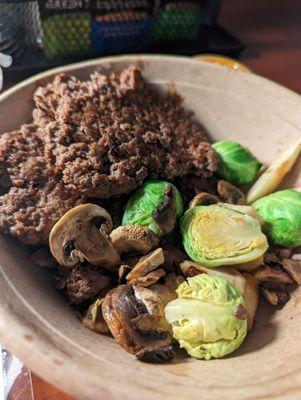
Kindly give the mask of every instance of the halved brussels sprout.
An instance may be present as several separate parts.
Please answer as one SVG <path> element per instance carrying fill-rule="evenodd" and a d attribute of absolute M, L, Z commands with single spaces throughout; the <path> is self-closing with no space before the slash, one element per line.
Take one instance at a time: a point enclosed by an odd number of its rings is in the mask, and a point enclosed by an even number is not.
<path fill-rule="evenodd" d="M 217 173 L 220 177 L 234 184 L 241 185 L 252 183 L 256 178 L 260 169 L 262 168 L 262 163 L 260 163 L 248 149 L 233 141 L 221 141 L 213 144 L 213 147 L 219 155 L 220 161 Z"/>
<path fill-rule="evenodd" d="M 148 181 L 143 184 L 132 196 L 129 200 L 126 206 L 122 221 L 122 225 L 138 225 L 147 227 L 159 236 L 169 233 L 173 230 L 177 218 L 180 218 L 183 213 L 183 202 L 180 194 L 177 188 L 173 185 L 165 181 Z"/>
<path fill-rule="evenodd" d="M 262 232 L 258 220 L 246 214 L 221 205 L 214 205 L 210 206 L 198 206 L 186 211 L 181 222 L 181 230 L 184 248 L 192 260 L 209 267 L 214 267 L 224 265 L 234 265 L 254 260 L 260 257 L 268 248 L 268 244 L 265 236 Z"/>
<path fill-rule="evenodd" d="M 185 348 L 189 355 L 193 357 L 208 360 L 212 358 L 220 358 L 236 350 L 242 343 L 247 333 L 247 313 L 243 298 L 236 288 L 225 279 L 215 276 L 201 274 L 187 279 L 187 282 L 180 284 L 177 290 L 178 298 L 168 303 L 165 309 L 165 316 L 168 322 L 172 326 L 173 336 L 179 343 L 181 348 Z"/>
<path fill-rule="evenodd" d="M 291 189 L 279 191 L 264 197 L 254 202 L 253 205 L 256 209 L 258 214 L 263 218 L 264 222 L 263 229 L 271 242 L 276 245 L 296 247 L 301 245 L 301 193 Z"/>

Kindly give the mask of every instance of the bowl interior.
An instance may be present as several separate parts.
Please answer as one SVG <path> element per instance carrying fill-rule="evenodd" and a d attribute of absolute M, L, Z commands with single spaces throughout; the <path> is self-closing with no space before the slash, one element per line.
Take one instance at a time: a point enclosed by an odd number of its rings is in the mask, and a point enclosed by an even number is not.
<path fill-rule="evenodd" d="M 159 399 L 166 398 L 217 399 L 301 398 L 301 376 L 298 372 L 301 359 L 301 321 L 298 317 L 301 310 L 301 298 L 300 289 L 293 292 L 291 301 L 282 310 L 276 311 L 264 303 L 260 305 L 254 330 L 250 333 L 242 347 L 230 357 L 221 360 L 201 361 L 189 359 L 182 352 L 173 363 L 166 365 L 153 365 L 140 363 L 124 351 L 110 338 L 92 333 L 81 325 L 58 292 L 54 289 L 52 273 L 35 267 L 28 259 L 26 247 L 13 239 L 2 235 L 0 241 L 0 336 L 4 343 L 40 375 L 79 398 L 94 399 Z M 51 80 L 54 74 L 60 70 L 70 70 L 72 74 L 83 79 L 96 70 L 104 72 L 117 71 L 130 64 L 138 64 L 149 82 L 163 89 L 175 89 L 183 96 L 185 108 L 193 110 L 196 119 L 203 123 L 210 133 L 212 140 L 233 139 L 249 147 L 260 160 L 269 163 L 286 147 L 300 138 L 301 118 L 301 100 L 297 95 L 275 84 L 251 74 L 241 73 L 216 65 L 183 58 L 151 56 L 142 58 L 133 56 L 111 58 L 76 64 L 42 74 L 21 84 L 0 96 L 0 133 L 17 128 L 20 124 L 31 120 L 32 95 L 37 86 Z M 286 180 L 285 186 L 301 186 L 300 162 Z"/>

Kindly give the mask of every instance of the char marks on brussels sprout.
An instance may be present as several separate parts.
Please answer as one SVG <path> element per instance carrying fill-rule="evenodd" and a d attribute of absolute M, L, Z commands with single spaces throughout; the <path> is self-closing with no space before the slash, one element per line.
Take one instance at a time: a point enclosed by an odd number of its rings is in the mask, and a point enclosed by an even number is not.
<path fill-rule="evenodd" d="M 176 194 L 175 190 L 172 185 L 169 185 L 163 194 L 163 199 L 161 203 L 156 207 L 154 211 L 152 211 L 151 215 L 155 224 L 156 224 L 158 230 L 163 234 L 167 234 L 173 230 L 176 222 L 177 214 Z"/>

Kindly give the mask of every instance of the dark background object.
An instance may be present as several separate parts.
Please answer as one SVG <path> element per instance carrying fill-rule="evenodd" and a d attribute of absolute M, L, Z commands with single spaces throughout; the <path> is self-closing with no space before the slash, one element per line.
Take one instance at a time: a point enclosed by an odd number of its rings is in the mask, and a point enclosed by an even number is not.
<path fill-rule="evenodd" d="M 223 0 L 203 0 L 191 1 L 167 0 L 132 0 L 111 2 L 111 10 L 107 6 L 110 2 L 102 0 L 85 0 L 69 1 L 70 7 L 65 5 L 66 1 L 42 0 L 38 1 L 14 0 L 0 0 L 0 50 L 13 56 L 14 61 L 12 67 L 4 71 L 4 78 L 11 81 L 19 80 L 46 69 L 76 61 L 113 54 L 129 53 L 158 53 L 188 55 L 193 55 L 203 53 L 215 53 L 238 57 L 244 47 L 242 43 L 216 23 Z M 1 39 L 3 32 L 11 29 L 11 40 L 14 44 L 9 47 L 1 44 Z"/>

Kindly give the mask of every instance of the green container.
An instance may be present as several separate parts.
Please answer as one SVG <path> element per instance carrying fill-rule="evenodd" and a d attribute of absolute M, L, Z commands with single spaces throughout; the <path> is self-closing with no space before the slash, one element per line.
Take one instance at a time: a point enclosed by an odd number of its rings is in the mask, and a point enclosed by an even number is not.
<path fill-rule="evenodd" d="M 198 35 L 199 29 L 205 17 L 204 9 L 199 4 L 191 2 L 183 2 L 179 3 L 170 1 L 162 5 L 156 11 L 154 17 L 154 22 L 152 32 L 152 42 L 162 41 L 169 42 L 175 41 L 190 40 L 196 39 Z"/>
<path fill-rule="evenodd" d="M 90 55 L 91 35 L 91 23 L 90 2 L 81 0 L 67 2 L 65 1 L 49 1 L 40 1 L 40 9 L 43 33 L 43 43 L 45 56 L 50 59 L 57 58 L 75 58 Z"/>

